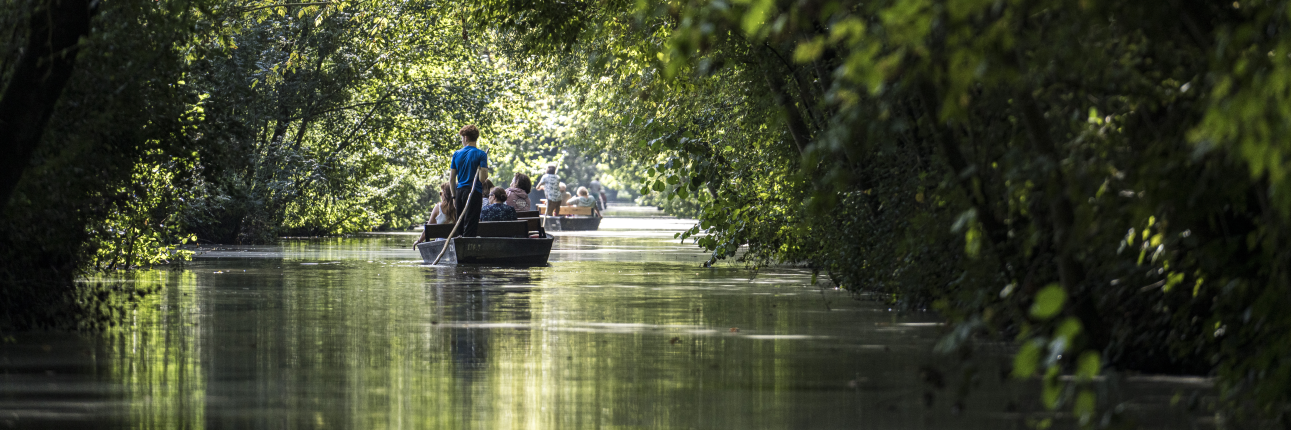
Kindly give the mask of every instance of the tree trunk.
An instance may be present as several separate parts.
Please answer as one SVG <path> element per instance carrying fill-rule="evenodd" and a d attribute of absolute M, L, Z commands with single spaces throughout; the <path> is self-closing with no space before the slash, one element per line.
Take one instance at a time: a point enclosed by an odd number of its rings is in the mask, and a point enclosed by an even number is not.
<path fill-rule="evenodd" d="M 810 132 L 800 112 L 786 91 L 784 79 L 774 68 L 768 68 L 762 72 L 774 99 L 784 112 L 789 130 L 798 153 L 802 154 L 810 142 Z"/>
<path fill-rule="evenodd" d="M 1038 104 L 1029 92 L 1019 91 L 1017 98 L 1019 111 L 1029 133 L 1035 149 L 1048 165 L 1049 170 L 1045 192 L 1049 205 L 1057 267 L 1061 283 L 1074 300 L 1074 310 L 1090 337 L 1090 347 L 1103 352 L 1110 341 L 1110 334 L 1103 325 L 1092 296 L 1081 293 L 1080 287 L 1086 278 L 1085 269 L 1073 254 L 1074 205 L 1069 198 L 1067 184 L 1060 165 L 1060 158 Z"/>
<path fill-rule="evenodd" d="M 44 7 L 38 7 L 31 15 L 27 37 L 28 43 L 0 100 L 0 212 L 6 208 L 24 171 L 28 166 L 64 87 L 73 73 L 80 38 L 89 34 L 92 11 L 89 0 L 48 0 Z"/>
<path fill-rule="evenodd" d="M 985 231 L 986 236 L 996 250 L 1004 259 L 1016 252 L 1008 238 L 1008 227 L 998 219 L 992 203 L 981 188 L 982 181 L 963 154 L 958 140 L 953 129 L 938 121 L 941 97 L 932 83 L 925 81 L 919 84 L 919 99 L 924 109 L 923 113 L 931 124 L 931 133 L 934 140 L 942 150 L 954 174 L 957 183 L 966 194 L 977 213 L 977 219 Z"/>

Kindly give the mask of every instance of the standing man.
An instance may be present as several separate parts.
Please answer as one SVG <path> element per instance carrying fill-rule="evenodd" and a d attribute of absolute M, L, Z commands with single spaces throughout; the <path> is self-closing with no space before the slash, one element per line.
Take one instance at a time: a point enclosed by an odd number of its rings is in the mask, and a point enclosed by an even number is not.
<path fill-rule="evenodd" d="M 558 187 L 560 182 L 559 177 L 556 173 L 556 165 L 547 165 L 547 172 L 539 178 L 537 190 L 543 190 L 547 200 L 546 213 L 547 216 L 554 216 L 558 208 L 564 200 L 561 200 L 562 195 Z"/>
<path fill-rule="evenodd" d="M 450 166 L 450 176 L 456 179 L 454 196 L 455 206 L 458 216 L 465 217 L 461 222 L 461 236 L 470 237 L 477 237 L 483 194 L 489 190 L 484 190 L 482 181 L 488 179 L 488 166 L 487 153 L 476 146 L 479 133 L 478 128 L 474 125 L 466 125 L 459 132 L 464 147 L 453 154 Z"/>
<path fill-rule="evenodd" d="M 596 200 L 597 206 L 599 210 L 604 211 L 606 202 L 605 202 L 602 184 L 594 177 L 591 182 L 588 188 L 592 198 Z"/>

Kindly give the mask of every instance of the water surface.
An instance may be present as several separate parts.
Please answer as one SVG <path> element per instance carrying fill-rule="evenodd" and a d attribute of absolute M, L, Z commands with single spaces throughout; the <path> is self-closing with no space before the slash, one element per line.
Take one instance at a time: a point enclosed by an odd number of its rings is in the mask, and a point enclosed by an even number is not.
<path fill-rule="evenodd" d="M 606 218 L 601 231 L 559 235 L 548 267 L 436 267 L 424 265 L 410 246 L 416 234 L 374 234 L 343 238 L 284 241 L 274 246 L 210 246 L 184 268 L 141 273 L 128 282 L 158 283 L 165 289 L 144 299 L 119 329 L 100 335 L 25 333 L 0 348 L 0 427 L 99 428 L 787 429 L 993 429 L 1026 428 L 1044 415 L 1036 404 L 1034 384 L 999 384 L 1000 369 L 1008 368 L 1006 351 L 1001 347 L 996 365 L 976 376 L 973 394 L 963 403 L 954 400 L 958 377 L 938 373 L 949 361 L 930 352 L 942 329 L 935 314 L 898 314 L 880 303 L 809 285 L 808 271 L 788 268 L 752 272 L 738 265 L 701 268 L 708 255 L 672 237 L 693 223 L 663 218 Z M 1124 382 L 1124 405 L 1153 417 L 1147 427 L 1190 428 L 1209 425 L 1189 414 L 1164 415 L 1174 395 L 1204 388 L 1206 381 L 1166 378 Z"/>

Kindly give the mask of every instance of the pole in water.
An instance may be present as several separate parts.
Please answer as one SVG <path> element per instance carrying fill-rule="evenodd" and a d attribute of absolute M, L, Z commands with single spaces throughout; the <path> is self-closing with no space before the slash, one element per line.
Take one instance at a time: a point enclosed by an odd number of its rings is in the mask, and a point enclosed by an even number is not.
<path fill-rule="evenodd" d="M 457 220 L 449 235 L 445 239 L 444 247 L 441 250 L 432 264 L 433 265 L 437 265 L 445 253 L 448 247 L 450 242 L 460 226 L 462 221 L 465 217 L 466 208 L 458 209 Z M 470 200 L 476 185 L 476 181 L 474 179 L 472 182 L 471 190 L 468 195 L 466 204 L 468 208 L 471 202 Z M 478 179 L 478 171 L 477 175 L 476 179 Z"/>

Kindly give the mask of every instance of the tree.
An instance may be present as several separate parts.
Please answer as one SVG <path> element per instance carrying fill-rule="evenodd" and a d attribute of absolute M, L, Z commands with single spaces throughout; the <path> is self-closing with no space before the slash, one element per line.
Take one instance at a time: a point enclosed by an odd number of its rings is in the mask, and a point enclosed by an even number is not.
<path fill-rule="evenodd" d="M 79 50 L 80 39 L 89 33 L 92 12 L 89 0 L 48 0 L 29 11 L 17 10 L 17 16 L 26 11 L 30 18 L 26 24 L 26 45 L 9 74 L 4 93 L 0 97 L 0 213 L 6 207 L 42 136 L 56 103 L 73 71 Z"/>
<path fill-rule="evenodd" d="M 646 161 L 649 189 L 684 197 L 702 189 L 700 224 L 686 234 L 720 259 L 747 245 L 741 258 L 757 265 L 805 261 L 845 289 L 881 294 L 910 307 L 932 306 L 958 323 L 941 347 L 969 356 L 975 333 L 1015 340 L 1020 347 L 1014 372 L 1018 377 L 1044 376 L 1046 405 L 1072 409 L 1084 424 L 1098 422 L 1095 398 L 1089 380 L 1106 366 L 1154 371 L 1218 374 L 1232 414 L 1254 399 L 1258 409 L 1279 418 L 1291 392 L 1291 371 L 1282 370 L 1285 302 L 1288 232 L 1284 144 L 1275 138 L 1283 124 L 1288 41 L 1283 2 L 1243 4 L 1029 1 L 1009 3 L 794 1 L 755 0 L 735 2 L 603 2 L 565 9 L 552 2 L 484 2 L 475 19 L 495 23 L 536 66 L 562 70 L 576 97 L 585 97 L 583 130 L 599 134 L 598 150 L 627 152 Z M 1069 384 L 1057 377 L 1066 370 L 1075 373 Z"/>
<path fill-rule="evenodd" d="M 50 52 L 62 44 L 43 47 L 26 32 L 9 34 L 0 66 L 9 93 L 28 91 L 31 64 L 49 68 L 75 58 L 77 67 L 57 69 L 68 74 L 61 96 L 38 100 L 51 109 L 47 124 L 19 124 L 38 132 L 29 160 L 4 159 L 27 167 L 0 217 L 0 327 L 94 329 L 113 324 L 130 299 L 146 292 L 73 281 L 94 271 L 113 271 L 183 260 L 191 253 L 180 247 L 194 240 L 260 242 L 285 234 L 330 234 L 405 227 L 425 216 L 429 203 L 421 199 L 457 144 L 451 138 L 463 122 L 477 122 L 487 131 L 513 108 L 505 94 L 526 91 L 515 76 L 478 53 L 488 50 L 465 36 L 451 4 L 403 2 L 333 3 L 216 2 L 179 0 L 101 3 L 83 40 L 70 39 L 79 55 L 55 55 L 52 63 L 35 51 L 17 49 L 28 44 Z M 32 16 L 34 30 L 48 13 L 31 14 L 24 2 L 1 5 L 2 17 L 13 22 Z"/>

